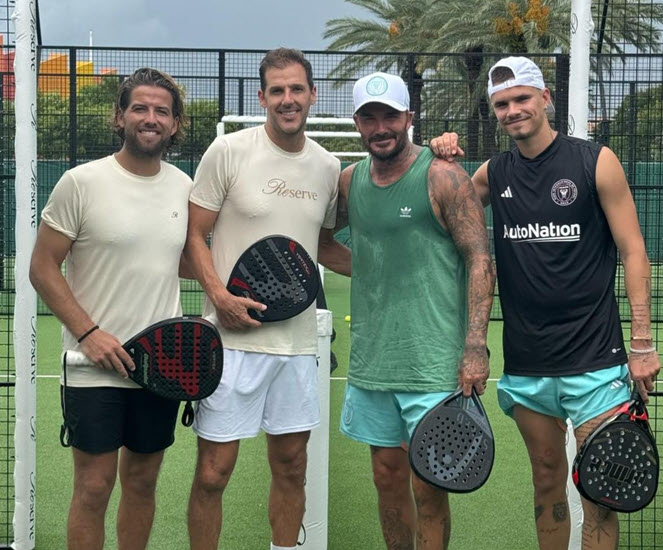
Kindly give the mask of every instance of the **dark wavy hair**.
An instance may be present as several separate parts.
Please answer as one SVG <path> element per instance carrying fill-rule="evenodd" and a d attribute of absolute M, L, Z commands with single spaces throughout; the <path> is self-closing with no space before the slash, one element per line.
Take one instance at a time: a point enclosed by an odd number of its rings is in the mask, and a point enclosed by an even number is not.
<path fill-rule="evenodd" d="M 183 99 L 184 93 L 171 76 L 167 74 L 152 68 L 140 68 L 122 82 L 119 87 L 111 119 L 111 129 L 124 141 L 124 129 L 119 126 L 117 122 L 118 117 L 126 110 L 129 105 L 132 91 L 142 85 L 160 87 L 168 91 L 172 98 L 172 111 L 174 118 L 178 120 L 178 128 L 171 138 L 169 147 L 181 142 L 186 134 L 185 128 L 188 123 Z"/>
<path fill-rule="evenodd" d="M 282 69 L 293 64 L 299 64 L 304 68 L 309 88 L 312 90 L 314 86 L 311 63 L 305 58 L 302 52 L 296 49 L 282 48 L 278 48 L 268 52 L 260 63 L 259 71 L 261 91 L 265 91 L 266 85 L 266 73 L 268 69 L 275 68 Z"/>

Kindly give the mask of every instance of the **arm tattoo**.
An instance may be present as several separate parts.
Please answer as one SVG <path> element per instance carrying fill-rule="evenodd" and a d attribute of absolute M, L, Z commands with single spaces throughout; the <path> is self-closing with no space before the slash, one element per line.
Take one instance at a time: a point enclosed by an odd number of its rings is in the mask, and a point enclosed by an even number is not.
<path fill-rule="evenodd" d="M 556 523 L 561 523 L 567 520 L 568 515 L 568 511 L 567 502 L 566 501 L 562 502 L 554 503 L 552 513 L 553 511 L 553 518 Z"/>
<path fill-rule="evenodd" d="M 474 189 L 472 182 L 467 174 L 457 172 L 457 168 L 446 168 L 439 166 L 434 172 L 430 185 L 431 198 L 437 203 L 442 217 L 459 251 L 465 260 L 468 272 L 468 337 L 475 335 L 484 339 L 492 307 L 495 278 L 494 267 L 488 244 L 488 239 L 483 208 Z"/>

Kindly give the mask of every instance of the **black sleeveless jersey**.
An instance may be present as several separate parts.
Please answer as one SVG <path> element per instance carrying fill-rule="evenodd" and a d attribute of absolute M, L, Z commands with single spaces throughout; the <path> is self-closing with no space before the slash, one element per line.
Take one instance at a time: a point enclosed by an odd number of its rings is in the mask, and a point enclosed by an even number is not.
<path fill-rule="evenodd" d="M 587 372 L 627 362 L 614 288 L 616 268 L 617 250 L 598 198 L 595 179 L 597 161 L 601 146 L 587 141 L 558 134 L 551 145 L 533 160 L 523 157 L 517 148 L 490 160 L 488 170 L 499 292 L 504 321 L 503 340 L 506 373 L 533 376 L 559 376 Z"/>

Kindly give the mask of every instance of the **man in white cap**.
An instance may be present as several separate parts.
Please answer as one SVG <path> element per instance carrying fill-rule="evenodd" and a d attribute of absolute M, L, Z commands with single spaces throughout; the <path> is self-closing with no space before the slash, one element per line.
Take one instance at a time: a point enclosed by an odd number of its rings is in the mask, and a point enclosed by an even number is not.
<path fill-rule="evenodd" d="M 489 250 L 483 210 L 467 173 L 458 165 L 434 158 L 432 150 L 414 145 L 407 134 L 413 119 L 406 85 L 398 76 L 376 72 L 357 81 L 354 87 L 355 122 L 370 156 L 340 173 L 338 226 L 349 220 L 352 235 L 351 338 L 350 366 L 341 423 L 342 433 L 370 446 L 380 521 L 388 550 L 437 550 L 449 547 L 450 517 L 448 494 L 425 483 L 412 475 L 405 448 L 422 416 L 460 385 L 468 396 L 473 387 L 482 394 L 489 374 L 486 340 L 495 276 Z"/>
<path fill-rule="evenodd" d="M 651 281 L 650 268 L 634 205 L 620 161 L 608 147 L 560 134 L 551 128 L 545 113 L 552 100 L 539 68 L 526 57 L 510 57 L 497 62 L 489 72 L 488 92 L 498 122 L 515 141 L 517 147 L 484 163 L 473 176 L 473 182 L 484 205 L 492 204 L 497 271 L 504 322 L 504 374 L 497 386 L 500 407 L 515 420 L 527 447 L 533 471 L 535 518 L 540 549 L 557 550 L 568 546 L 569 524 L 566 490 L 565 418 L 571 419 L 579 447 L 591 432 L 629 398 L 629 376 L 646 400 L 660 368 L 650 326 Z M 617 514 L 584 500 L 583 549 L 615 549 L 619 540 Z M 631 311 L 630 355 L 626 353 L 614 290 L 617 251 L 623 260 L 626 289 Z M 455 134 L 447 134 L 432 143 L 433 148 L 444 155 L 462 154 Z"/>

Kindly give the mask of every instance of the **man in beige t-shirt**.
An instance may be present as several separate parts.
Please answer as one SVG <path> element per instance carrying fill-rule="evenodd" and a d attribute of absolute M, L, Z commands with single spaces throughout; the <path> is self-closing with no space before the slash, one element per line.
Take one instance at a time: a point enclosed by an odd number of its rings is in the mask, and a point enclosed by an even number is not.
<path fill-rule="evenodd" d="M 349 275 L 349 251 L 333 239 L 340 162 L 303 134 L 308 112 L 317 99 L 310 64 L 298 50 L 280 49 L 269 52 L 261 63 L 259 100 L 267 112 L 266 125 L 219 137 L 209 147 L 198 168 L 190 201 L 189 228 L 185 256 L 207 295 L 204 314 L 216 316 L 224 345 L 224 376 L 216 392 L 198 405 L 194 427 L 199 439 L 198 462 L 189 504 L 189 532 L 192 550 L 217 549 L 222 520 L 220 511 L 222 495 L 234 468 L 241 439 L 256 436 L 262 428 L 267 434 L 268 455 L 272 476 L 269 504 L 269 518 L 272 530 L 272 550 L 294 550 L 304 511 L 304 477 L 306 469 L 306 448 L 310 430 L 319 423 L 316 364 L 317 344 L 315 306 L 288 320 L 262 325 L 248 316 L 247 309 L 265 309 L 261 303 L 230 295 L 224 285 L 240 253 L 257 240 L 272 234 L 283 234 L 300 242 L 315 261 Z M 212 232 L 211 252 L 206 245 L 206 237 Z"/>
<path fill-rule="evenodd" d="M 155 487 L 165 448 L 173 443 L 178 403 L 155 396 L 128 380 L 125 368 L 135 368 L 121 343 L 156 321 L 181 315 L 178 270 L 187 230 L 188 198 L 193 183 L 186 174 L 161 160 L 163 151 L 183 135 L 180 129 L 186 118 L 181 93 L 172 78 L 153 69 L 140 69 L 123 82 L 118 92 L 115 113 L 115 130 L 124 142 L 119 153 L 68 170 L 56 185 L 44 210 L 31 262 L 30 280 L 41 297 L 63 324 L 63 350 L 83 351 L 92 365 L 67 367 L 63 379 L 63 412 L 74 459 L 74 489 L 66 532 L 69 550 L 102 550 L 104 543 L 104 522 L 107 505 L 119 470 L 122 491 L 117 520 L 118 548 L 141 550 L 146 547 L 155 510 Z M 66 257 L 66 280 L 60 272 Z"/>

